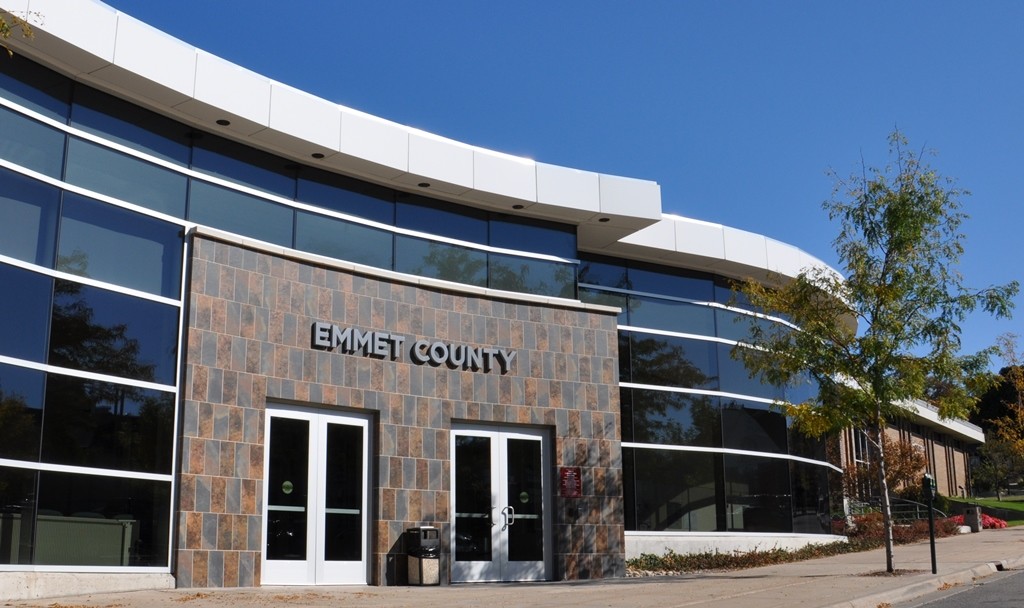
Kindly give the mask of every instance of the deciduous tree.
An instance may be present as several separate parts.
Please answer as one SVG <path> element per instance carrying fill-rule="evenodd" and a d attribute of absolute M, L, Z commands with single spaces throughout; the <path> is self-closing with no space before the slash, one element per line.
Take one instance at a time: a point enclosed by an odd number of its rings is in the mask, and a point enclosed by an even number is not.
<path fill-rule="evenodd" d="M 11 37 L 16 32 L 20 32 L 23 37 L 28 38 L 33 38 L 33 30 L 27 19 L 19 15 L 0 8 L 0 48 L 2 48 L 7 52 L 9 56 L 13 56 L 13 52 L 7 45 L 5 41 Z"/>
<path fill-rule="evenodd" d="M 959 355 L 961 321 L 978 308 L 999 317 L 1010 315 L 1018 283 L 976 289 L 965 287 L 955 267 L 963 251 L 961 199 L 968 194 L 927 166 L 921 153 L 910 153 L 905 137 L 897 131 L 890 136 L 890 162 L 882 168 L 865 166 L 849 179 L 836 179 L 833 196 L 823 204 L 831 220 L 839 222 L 839 233 L 834 242 L 844 277 L 821 267 L 805 268 L 795 279 L 772 287 L 751 280 L 738 285 L 738 291 L 757 307 L 791 321 L 798 331 L 784 324 L 752 323 L 747 347 L 736 347 L 734 355 L 743 360 L 751 374 L 773 385 L 793 385 L 808 375 L 818 382 L 820 392 L 803 403 L 778 404 L 803 432 L 818 436 L 846 427 L 863 429 L 872 442 L 882 500 L 887 571 L 894 571 L 892 526 L 884 435 L 887 423 L 908 413 L 914 399 L 930 398 L 943 418 L 965 418 L 984 379 L 992 349 L 970 356 Z"/>

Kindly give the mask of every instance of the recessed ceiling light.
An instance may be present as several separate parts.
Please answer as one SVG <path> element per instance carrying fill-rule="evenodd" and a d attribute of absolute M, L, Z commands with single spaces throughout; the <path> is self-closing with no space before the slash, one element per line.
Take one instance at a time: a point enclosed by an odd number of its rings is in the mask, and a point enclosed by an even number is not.
<path fill-rule="evenodd" d="M 430 187 L 430 183 L 424 182 L 420 182 L 419 184 L 418 182 L 418 187 L 423 188 L 428 188 Z"/>
<path fill-rule="evenodd" d="M 225 119 L 218 119 L 215 123 L 221 126 L 228 126 L 232 123 L 229 120 Z"/>
<path fill-rule="evenodd" d="M 516 210 L 520 210 L 524 208 L 524 205 L 520 204 L 516 204 L 511 207 Z"/>
<path fill-rule="evenodd" d="M 610 218 L 604 217 L 600 218 L 597 220 L 602 223 L 606 223 L 610 221 Z"/>
<path fill-rule="evenodd" d="M 317 152 L 311 154 L 311 157 L 315 159 L 322 159 L 326 156 L 322 153 Z"/>

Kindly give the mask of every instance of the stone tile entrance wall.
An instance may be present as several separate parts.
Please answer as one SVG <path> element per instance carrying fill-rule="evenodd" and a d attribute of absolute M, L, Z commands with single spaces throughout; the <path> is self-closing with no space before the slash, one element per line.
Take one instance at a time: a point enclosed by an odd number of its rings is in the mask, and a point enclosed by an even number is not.
<path fill-rule="evenodd" d="M 401 533 L 415 525 L 439 525 L 445 556 L 450 528 L 449 432 L 453 421 L 532 425 L 549 429 L 554 442 L 554 466 L 582 466 L 583 497 L 555 499 L 554 579 L 574 579 L 624 576 L 624 538 L 615 314 L 594 307 L 501 297 L 493 292 L 458 292 L 316 265 L 197 234 L 193 242 L 182 407 L 178 526 L 175 574 L 178 586 L 251 586 L 260 584 L 265 406 L 268 400 L 320 408 L 375 412 L 375 454 L 371 454 L 371 584 L 403 584 Z M 508 374 L 474 372 L 311 349 L 311 326 L 316 321 L 431 340 L 517 350 L 516 360 Z M 447 579 L 447 562 L 442 558 L 442 581 Z"/>

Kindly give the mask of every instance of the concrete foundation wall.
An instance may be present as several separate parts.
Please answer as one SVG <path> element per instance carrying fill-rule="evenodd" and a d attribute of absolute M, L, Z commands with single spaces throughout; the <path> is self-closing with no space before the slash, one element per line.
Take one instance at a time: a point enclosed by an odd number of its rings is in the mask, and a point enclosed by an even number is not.
<path fill-rule="evenodd" d="M 626 532 L 626 559 L 633 559 L 645 553 L 659 556 L 671 551 L 678 554 L 689 554 L 711 552 L 726 553 L 760 551 L 768 551 L 774 549 L 794 550 L 813 544 L 823 544 L 848 540 L 843 536 L 808 534 L 757 534 L 747 533 L 734 535 L 690 533 L 684 534 L 632 533 Z"/>
<path fill-rule="evenodd" d="M 112 593 L 158 589 L 170 589 L 175 587 L 175 580 L 170 574 L 162 573 L 67 573 L 45 572 L 0 572 L 0 598 L 7 601 L 53 598 L 70 595 L 82 595 L 94 593 Z"/>

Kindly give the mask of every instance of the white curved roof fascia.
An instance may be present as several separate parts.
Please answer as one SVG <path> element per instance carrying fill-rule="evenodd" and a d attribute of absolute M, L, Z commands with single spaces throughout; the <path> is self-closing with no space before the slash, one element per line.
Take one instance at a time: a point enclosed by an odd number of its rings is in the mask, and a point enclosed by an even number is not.
<path fill-rule="evenodd" d="M 7 42 L 19 52 L 83 81 L 195 126 L 313 166 L 481 208 L 577 224 L 579 250 L 639 258 L 734 276 L 764 277 L 771 271 L 788 277 L 806 266 L 824 264 L 796 248 L 750 232 L 662 213 L 660 186 L 656 182 L 603 174 L 547 164 L 459 142 L 346 107 L 270 79 L 183 42 L 97 0 L 0 0 L 0 5 L 16 14 L 26 14 L 35 25 L 35 37 L 27 41 L 15 35 Z"/>
<path fill-rule="evenodd" d="M 35 25 L 35 37 L 29 41 L 16 36 L 9 41 L 18 51 L 82 80 L 204 129 L 316 166 L 483 208 L 519 212 L 579 224 L 591 222 L 617 228 L 624 235 L 657 221 L 661 212 L 660 190 L 655 182 L 614 177 L 545 164 L 458 142 L 348 108 L 269 79 L 190 45 L 96 0 L 0 0 L 0 5 L 16 14 L 27 14 Z M 624 187 L 628 189 L 629 205 L 621 204 Z"/>
<path fill-rule="evenodd" d="M 625 257 L 636 258 L 672 265 L 683 265 L 690 268 L 737 278 L 767 279 L 771 275 L 792 278 L 809 268 L 820 268 L 840 276 L 838 272 L 819 259 L 798 248 L 762 235 L 718 224 L 670 214 L 663 214 L 659 222 L 604 246 L 603 252 L 614 252 Z"/>
<path fill-rule="evenodd" d="M 926 402 L 919 400 L 915 400 L 902 406 L 909 411 L 914 422 L 937 430 L 945 434 L 951 435 L 961 440 L 973 443 L 985 443 L 984 431 L 979 427 L 965 420 L 941 418 L 937 409 Z"/>

